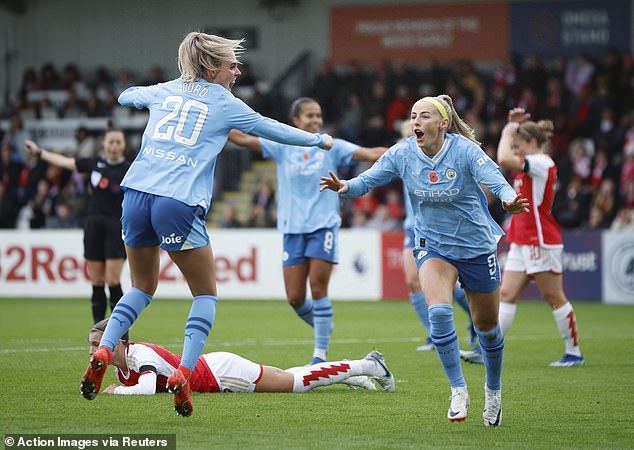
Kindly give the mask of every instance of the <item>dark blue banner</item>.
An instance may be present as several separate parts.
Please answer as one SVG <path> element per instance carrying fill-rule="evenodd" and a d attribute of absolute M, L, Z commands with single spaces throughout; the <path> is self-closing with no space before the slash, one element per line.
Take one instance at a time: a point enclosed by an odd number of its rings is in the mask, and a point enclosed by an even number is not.
<path fill-rule="evenodd" d="M 514 3 L 510 3 L 510 28 L 511 50 L 519 55 L 535 54 L 542 57 L 567 56 L 576 56 L 583 53 L 601 57 L 608 47 L 616 47 L 622 52 L 629 52 L 631 41 L 631 21 L 630 0 L 610 0 L 601 2 L 593 1 L 559 1 Z"/>
<path fill-rule="evenodd" d="M 564 246 L 563 261 L 563 282 L 564 292 L 569 300 L 587 300 L 600 302 L 602 298 L 602 240 L 600 232 L 587 232 L 564 232 L 562 236 Z M 520 298 L 527 299 L 541 299 L 542 297 L 535 283 L 531 282 Z M 508 250 L 508 244 L 503 237 L 498 246 L 498 255 L 501 267 L 503 267 Z"/>

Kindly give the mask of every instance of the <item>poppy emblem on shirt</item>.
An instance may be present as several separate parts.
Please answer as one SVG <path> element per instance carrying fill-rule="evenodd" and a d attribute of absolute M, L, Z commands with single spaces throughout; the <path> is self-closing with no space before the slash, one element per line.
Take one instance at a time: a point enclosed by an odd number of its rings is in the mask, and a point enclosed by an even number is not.
<path fill-rule="evenodd" d="M 438 182 L 439 178 L 437 173 L 435 171 L 431 171 L 429 175 L 429 180 L 431 183 L 435 183 Z"/>
<path fill-rule="evenodd" d="M 100 180 L 99 185 L 99 186 L 101 189 L 105 189 L 108 187 L 109 183 L 108 179 L 105 177 L 104 177 Z"/>
<path fill-rule="evenodd" d="M 449 170 L 448 168 L 445 174 L 446 176 L 449 180 L 453 180 L 456 178 L 457 174 L 456 170 L 450 168 Z"/>
<path fill-rule="evenodd" d="M 303 159 L 306 161 L 310 159 L 310 155 L 308 153 L 304 153 L 303 155 Z"/>

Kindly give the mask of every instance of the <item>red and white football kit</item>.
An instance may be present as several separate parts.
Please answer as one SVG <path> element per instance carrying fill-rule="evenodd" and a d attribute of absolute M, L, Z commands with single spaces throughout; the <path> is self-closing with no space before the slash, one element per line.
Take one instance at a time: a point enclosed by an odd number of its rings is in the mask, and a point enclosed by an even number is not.
<path fill-rule="evenodd" d="M 555 191 L 555 184 L 557 180 L 556 166 L 552 159 L 546 154 L 537 154 L 525 155 L 523 171 L 515 178 L 514 186 L 515 190 L 529 201 L 530 212 L 521 214 L 513 215 L 507 235 L 507 239 L 511 244 L 504 270 L 524 272 L 531 274 L 547 271 L 562 273 L 562 260 L 563 246 L 560 227 L 551 214 Z"/>
<path fill-rule="evenodd" d="M 157 345 L 141 342 L 130 342 L 126 352 L 126 358 L 128 369 L 127 373 L 120 369 L 115 367 L 115 374 L 122 386 L 115 388 L 115 394 L 132 394 L 151 395 L 158 392 L 166 392 L 167 379 L 176 369 L 180 365 L 181 357 Z M 262 366 L 232 353 L 222 352 L 214 352 L 200 356 L 190 379 L 190 389 L 195 392 L 253 392 L 262 374 Z"/>

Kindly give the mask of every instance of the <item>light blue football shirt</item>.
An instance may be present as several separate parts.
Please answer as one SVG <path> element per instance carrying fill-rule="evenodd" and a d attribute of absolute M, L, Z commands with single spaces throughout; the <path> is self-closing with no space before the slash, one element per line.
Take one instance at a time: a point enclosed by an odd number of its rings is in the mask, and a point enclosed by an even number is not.
<path fill-rule="evenodd" d="M 412 207 L 411 201 L 408 194 L 407 188 L 404 183 L 403 188 L 403 200 L 405 211 L 405 217 L 403 223 L 403 227 L 406 232 L 409 228 L 413 230 L 415 222 L 415 216 Z"/>
<path fill-rule="evenodd" d="M 316 146 L 323 143 L 320 135 L 308 133 L 261 116 L 220 85 L 203 80 L 188 82 L 178 79 L 148 87 L 130 87 L 120 94 L 119 104 L 149 109 L 150 116 L 142 138 L 141 148 L 121 184 L 123 188 L 129 188 L 148 193 L 173 198 L 192 206 L 200 205 L 206 210 L 210 205 L 213 192 L 213 176 L 218 154 L 223 149 L 232 128 L 290 144 L 310 146 Z"/>
<path fill-rule="evenodd" d="M 277 227 L 280 232 L 290 234 L 310 233 L 319 229 L 340 226 L 341 220 L 339 213 L 339 195 L 332 191 L 319 192 L 321 176 L 329 177 L 328 170 L 335 172 L 338 166 L 352 164 L 352 156 L 359 146 L 341 139 L 334 139 L 333 146 L 330 151 L 325 151 L 317 147 L 305 148 L 280 144 L 264 139 L 260 139 L 264 157 L 274 159 L 277 163 L 278 190 L 277 197 L 278 206 L 277 217 Z"/>
<path fill-rule="evenodd" d="M 511 201 L 516 197 L 516 193 L 502 175 L 496 163 L 491 160 L 480 147 L 462 136 L 447 133 L 441 150 L 432 159 L 424 154 L 416 144 L 415 138 L 411 137 L 394 145 L 369 169 L 355 178 L 347 182 L 349 189 L 344 195 L 361 196 L 374 187 L 386 184 L 395 177 L 400 177 L 405 185 L 415 216 L 416 246 L 423 237 L 426 241 L 426 247 L 452 259 L 468 259 L 495 252 L 499 238 L 505 234 L 489 214 L 486 197 L 479 184 L 483 184 L 502 200 Z"/>

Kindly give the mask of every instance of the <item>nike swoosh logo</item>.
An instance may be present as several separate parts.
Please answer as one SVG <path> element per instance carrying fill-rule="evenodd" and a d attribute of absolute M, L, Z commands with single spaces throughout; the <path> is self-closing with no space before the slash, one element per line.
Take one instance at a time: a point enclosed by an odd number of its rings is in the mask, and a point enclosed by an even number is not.
<path fill-rule="evenodd" d="M 449 413 L 450 416 L 453 417 L 457 416 L 459 413 L 460 412 L 455 412 L 450 410 Z"/>

